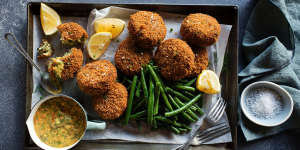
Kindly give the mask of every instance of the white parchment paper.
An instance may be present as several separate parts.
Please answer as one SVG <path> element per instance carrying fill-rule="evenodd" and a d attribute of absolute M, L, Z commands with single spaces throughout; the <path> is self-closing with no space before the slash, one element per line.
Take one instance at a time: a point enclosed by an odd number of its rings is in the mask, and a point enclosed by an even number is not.
<path fill-rule="evenodd" d="M 82 140 L 122 140 L 136 142 L 156 143 L 177 144 L 182 144 L 187 140 L 190 135 L 191 134 L 177 135 L 162 129 L 153 131 L 147 128 L 145 124 L 139 125 L 132 123 L 125 127 L 121 125 L 117 121 L 107 122 L 107 129 L 102 131 L 87 131 Z M 100 10 L 92 10 L 89 17 L 62 17 L 62 22 L 68 22 L 72 21 L 78 23 L 84 27 L 86 27 L 90 37 L 94 33 L 93 24 L 95 20 L 107 17 L 119 18 L 125 21 L 127 25 L 130 15 L 136 12 L 138 10 L 116 7 L 108 7 Z M 219 76 L 222 69 L 225 52 L 231 28 L 231 25 L 225 25 L 221 24 L 221 33 L 217 43 L 208 47 L 209 57 L 209 69 L 214 70 Z M 63 93 L 72 97 L 79 101 L 85 108 L 88 113 L 89 119 L 93 120 L 94 119 L 98 120 L 100 119 L 91 108 L 91 99 L 80 91 L 76 84 L 76 79 L 72 79 L 65 82 Z M 171 38 L 181 38 L 180 33 L 180 25 L 185 16 L 182 15 L 158 12 L 164 19 L 167 29 L 167 34 L 166 39 Z M 34 16 L 33 20 L 34 28 L 33 39 L 34 45 L 34 61 L 38 63 L 41 68 L 46 68 L 46 64 L 47 60 L 36 60 L 37 49 L 42 38 L 44 38 L 40 24 L 39 16 Z M 107 59 L 114 63 L 114 55 L 120 42 L 128 36 L 127 26 L 125 29 L 117 39 L 114 39 L 108 49 L 100 59 Z M 33 70 L 33 76 L 34 91 L 32 95 L 32 106 L 44 96 L 48 94 L 39 88 L 39 75 L 37 71 Z M 55 50 L 55 55 L 52 57 L 61 56 L 69 49 L 60 44 L 59 40 L 59 36 L 58 34 L 50 38 L 47 38 L 53 46 Z M 207 112 L 211 106 L 211 105 L 215 103 L 217 95 L 205 95 L 203 99 L 204 111 Z M 205 144 L 227 143 L 232 141 L 231 133 L 228 133 Z M 193 131 L 196 125 L 201 125 L 205 116 L 204 114 L 196 123 L 192 125 Z M 227 116 L 225 112 L 220 121 L 228 123 Z M 85 62 L 88 62 L 87 55 L 85 51 Z M 171 27 L 173 31 L 170 31 Z"/>

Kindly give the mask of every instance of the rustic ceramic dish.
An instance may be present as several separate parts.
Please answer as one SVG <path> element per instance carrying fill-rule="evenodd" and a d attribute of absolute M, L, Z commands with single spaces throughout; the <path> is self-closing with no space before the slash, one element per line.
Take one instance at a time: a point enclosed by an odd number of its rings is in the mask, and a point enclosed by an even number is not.
<path fill-rule="evenodd" d="M 82 138 L 84 136 L 85 132 L 83 132 L 83 133 L 79 139 L 73 144 L 72 145 L 61 148 L 58 148 L 52 147 L 46 144 L 39 139 L 34 128 L 34 117 L 36 112 L 41 105 L 45 102 L 54 98 L 62 97 L 71 100 L 79 105 L 85 114 L 86 127 L 85 130 L 101 130 L 105 129 L 106 125 L 106 123 L 104 122 L 99 123 L 97 122 L 93 122 L 87 121 L 87 114 L 83 107 L 82 107 L 80 103 L 79 103 L 74 99 L 68 96 L 64 95 L 52 95 L 44 98 L 37 103 L 32 110 L 26 122 L 27 127 L 30 135 L 35 144 L 39 146 L 40 148 L 50 150 L 65 150 L 70 149 L 76 145 Z"/>
<path fill-rule="evenodd" d="M 284 89 L 278 85 L 274 83 L 266 81 L 261 81 L 250 84 L 242 92 L 240 104 L 242 111 L 247 118 L 254 123 L 262 126 L 269 127 L 277 126 L 287 121 L 288 119 L 291 115 L 293 111 L 293 107 L 294 105 L 293 100 L 289 93 Z M 266 88 L 276 92 L 281 97 L 281 101 L 280 99 L 282 105 L 280 113 L 276 114 L 275 116 L 271 118 L 263 119 L 259 118 L 254 115 L 251 114 L 249 106 L 246 105 L 246 99 L 250 92 L 254 89 L 259 89 L 262 88 Z"/>

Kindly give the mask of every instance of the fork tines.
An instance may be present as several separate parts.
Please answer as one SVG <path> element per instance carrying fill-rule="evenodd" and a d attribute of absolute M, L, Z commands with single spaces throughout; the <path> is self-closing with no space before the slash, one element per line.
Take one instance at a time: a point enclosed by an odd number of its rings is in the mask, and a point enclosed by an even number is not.
<path fill-rule="evenodd" d="M 204 143 L 211 140 L 223 135 L 228 132 L 230 131 L 230 127 L 224 122 L 223 123 L 217 124 L 217 125 L 207 129 L 199 133 L 196 137 L 197 143 L 200 144 Z"/>
<path fill-rule="evenodd" d="M 226 107 L 227 104 L 225 100 L 221 97 L 220 96 L 216 103 L 211 109 L 207 115 L 207 118 L 213 122 L 217 122 L 222 116 Z"/>

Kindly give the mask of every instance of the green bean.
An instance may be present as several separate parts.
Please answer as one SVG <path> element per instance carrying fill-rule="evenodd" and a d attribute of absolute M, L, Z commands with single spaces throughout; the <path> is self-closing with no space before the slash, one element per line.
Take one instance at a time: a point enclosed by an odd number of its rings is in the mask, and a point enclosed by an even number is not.
<path fill-rule="evenodd" d="M 180 79 L 182 80 L 178 80 L 178 82 L 186 83 L 190 81 L 186 79 Z"/>
<path fill-rule="evenodd" d="M 189 121 L 191 122 L 195 122 L 197 120 L 194 119 L 189 115 L 185 112 L 182 112 L 183 117 Z M 168 95 L 170 100 L 177 109 L 181 108 L 180 107 L 171 96 L 172 95 Z"/>
<path fill-rule="evenodd" d="M 193 109 L 197 109 L 194 111 L 196 111 L 201 115 L 205 114 L 204 113 L 204 112 L 198 105 L 194 104 L 194 105 L 190 107 Z"/>
<path fill-rule="evenodd" d="M 174 126 L 175 125 L 179 127 L 185 128 L 189 130 L 191 130 L 191 128 L 187 125 L 186 124 L 174 121 L 175 122 Z"/>
<path fill-rule="evenodd" d="M 193 111 L 197 111 L 197 108 L 193 105 L 189 108 Z"/>
<path fill-rule="evenodd" d="M 155 65 L 151 64 L 152 65 L 154 70 L 157 71 L 159 69 L 158 66 L 153 66 Z"/>
<path fill-rule="evenodd" d="M 188 131 L 188 129 L 184 128 L 178 128 L 178 130 L 182 133 L 184 133 Z"/>
<path fill-rule="evenodd" d="M 181 127 L 182 126 L 179 122 L 173 121 L 173 125 L 176 126 Z"/>
<path fill-rule="evenodd" d="M 183 125 L 175 121 L 173 121 L 165 117 L 160 116 L 156 116 L 155 119 L 168 124 L 179 127 L 183 127 Z"/>
<path fill-rule="evenodd" d="M 196 104 L 192 105 L 198 109 L 202 109 Z"/>
<path fill-rule="evenodd" d="M 159 105 L 160 91 L 160 87 L 157 83 L 155 86 L 155 98 L 154 111 L 154 115 L 157 115 L 158 113 Z"/>
<path fill-rule="evenodd" d="M 192 105 L 199 109 L 203 109 L 198 105 L 196 104 Z"/>
<path fill-rule="evenodd" d="M 184 96 L 185 95 L 190 97 L 188 98 L 192 98 L 196 96 L 188 91 L 183 91 Z"/>
<path fill-rule="evenodd" d="M 177 127 L 184 128 L 188 130 L 191 130 L 191 128 L 187 125 L 183 123 L 178 123 L 180 122 L 173 121 L 165 117 L 161 116 L 156 116 L 155 119 L 156 121 L 160 121 L 167 124 Z"/>
<path fill-rule="evenodd" d="M 181 85 L 176 85 L 175 87 L 180 90 L 183 90 L 193 92 L 197 90 L 193 87 Z"/>
<path fill-rule="evenodd" d="M 186 128 L 188 130 L 192 130 L 192 128 L 185 124 L 181 124 L 183 128 Z"/>
<path fill-rule="evenodd" d="M 198 116 L 188 108 L 186 111 L 194 120 L 198 120 Z M 176 97 L 174 99 L 177 104 L 181 107 L 185 106 L 184 105 L 184 103 L 180 101 L 180 99 Z"/>
<path fill-rule="evenodd" d="M 175 82 L 175 84 L 172 84 L 172 87 L 174 87 L 178 85 L 183 86 L 185 84 L 180 82 Z"/>
<path fill-rule="evenodd" d="M 164 83 L 159 75 L 157 73 L 157 76 L 160 82 L 162 87 L 164 88 L 165 87 Z"/>
<path fill-rule="evenodd" d="M 160 76 L 158 72 L 158 67 L 156 66 L 154 66 L 152 65 L 153 70 L 155 73 L 157 77 L 160 82 L 161 86 L 164 88 L 165 87 L 164 82 L 163 82 L 161 77 Z M 156 67 L 157 69 L 154 68 Z M 148 68 L 148 70 L 149 70 L 149 69 Z"/>
<path fill-rule="evenodd" d="M 157 128 L 158 126 L 157 127 L 157 122 L 155 118 L 153 120 L 153 128 Z"/>
<path fill-rule="evenodd" d="M 161 116 L 156 116 L 155 119 L 163 122 L 169 124 L 173 124 L 172 120 L 166 118 Z"/>
<path fill-rule="evenodd" d="M 145 99 L 148 99 L 148 91 L 145 79 L 145 77 L 143 68 L 141 68 L 141 80 L 142 84 L 141 82 L 144 96 Z"/>
<path fill-rule="evenodd" d="M 172 120 L 177 121 L 178 120 L 178 116 L 173 116 Z"/>
<path fill-rule="evenodd" d="M 165 92 L 161 83 L 160 80 L 157 75 L 153 69 L 150 65 L 147 65 L 147 67 L 149 70 L 157 85 L 159 85 L 162 96 L 163 99 L 165 104 L 169 111 L 172 111 L 173 109 L 170 103 L 169 102 Z"/>
<path fill-rule="evenodd" d="M 173 111 L 167 112 L 165 114 L 166 117 L 169 117 L 174 116 L 184 111 L 191 106 L 200 99 L 201 95 L 202 94 L 199 94 L 190 101 L 184 105 L 184 106 Z"/>
<path fill-rule="evenodd" d="M 172 93 L 176 96 L 186 101 L 190 101 L 190 98 L 189 98 L 185 96 L 181 93 L 170 88 L 171 87 L 166 87 L 166 91 Z"/>
<path fill-rule="evenodd" d="M 171 125 L 171 130 L 176 134 L 180 134 L 180 132 L 176 127 L 172 126 Z"/>
<path fill-rule="evenodd" d="M 175 88 L 182 91 L 180 92 L 187 97 L 190 98 L 196 97 L 195 96 L 193 93 L 195 92 L 185 91 L 187 90 L 182 90 L 176 87 L 177 86 L 183 86 L 185 85 L 181 84 L 176 83 L 176 84 L 171 86 L 170 88 L 176 89 Z"/>
<path fill-rule="evenodd" d="M 196 82 L 195 81 L 198 79 L 196 78 L 195 78 L 191 80 L 185 84 L 183 85 L 188 86 L 194 85 L 192 84 Z"/>
<path fill-rule="evenodd" d="M 125 125 L 127 125 L 129 121 L 130 116 L 132 108 L 132 103 L 134 96 L 137 79 L 137 78 L 136 74 L 133 78 L 133 79 L 130 90 L 129 98 L 127 103 L 127 107 L 125 115 Z"/>
<path fill-rule="evenodd" d="M 168 94 L 168 96 L 171 102 L 175 107 L 177 109 L 181 107 L 178 105 L 170 94 Z"/>
<path fill-rule="evenodd" d="M 138 112 L 130 116 L 130 119 L 134 119 L 139 118 L 145 115 L 146 115 L 146 110 L 144 110 L 139 112 Z"/>
<path fill-rule="evenodd" d="M 164 123 L 166 123 L 170 125 L 172 125 L 176 127 L 179 127 L 184 128 L 188 130 L 191 130 L 191 128 L 187 125 L 183 123 L 178 123 L 180 122 L 173 121 L 165 117 L 160 116 L 156 116 L 155 119 Z"/>
<path fill-rule="evenodd" d="M 168 110 L 169 110 L 169 111 L 174 109 L 172 107 L 168 100 L 167 96 L 163 88 L 161 87 L 163 86 L 160 86 L 160 90 L 162 95 L 162 97 L 166 105 Z"/>
<path fill-rule="evenodd" d="M 135 96 L 139 98 L 140 96 L 140 91 L 141 85 L 141 81 L 139 81 L 137 85 L 137 90 L 136 88 Z"/>
<path fill-rule="evenodd" d="M 149 83 L 149 96 L 148 100 L 147 113 L 147 123 L 150 125 L 152 125 L 153 121 L 153 114 L 154 98 L 154 85 L 152 81 L 152 78 L 150 78 Z"/>

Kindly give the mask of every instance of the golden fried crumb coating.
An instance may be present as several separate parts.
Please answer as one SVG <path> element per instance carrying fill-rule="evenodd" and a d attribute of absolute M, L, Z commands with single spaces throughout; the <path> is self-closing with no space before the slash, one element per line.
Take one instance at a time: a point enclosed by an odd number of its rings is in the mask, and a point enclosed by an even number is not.
<path fill-rule="evenodd" d="M 199 13 L 194 13 L 196 14 L 191 14 L 186 17 L 183 21 L 181 25 L 180 32 L 184 40 L 191 44 L 192 45 L 199 47 L 204 47 L 209 46 L 213 44 L 217 41 L 221 31 L 221 27 L 217 20 L 213 17 L 208 15 Z"/>
<path fill-rule="evenodd" d="M 82 66 L 83 62 L 83 54 L 81 49 L 76 48 L 72 48 L 68 54 L 61 58 L 64 63 L 64 68 L 62 72 L 62 79 L 65 80 L 69 79 L 74 77 L 77 72 L 79 71 Z"/>
<path fill-rule="evenodd" d="M 135 40 L 137 45 L 142 48 L 147 49 L 151 49 L 156 46 L 162 41 L 163 41 L 166 35 L 166 27 L 162 17 L 158 14 L 153 12 L 147 11 L 139 11 L 131 15 L 128 24 L 128 30 L 131 37 Z"/>
<path fill-rule="evenodd" d="M 152 57 L 152 52 L 150 51 L 143 51 L 135 46 L 134 41 L 130 38 L 128 38 L 121 42 L 116 53 L 115 54 L 115 62 L 116 66 L 120 71 L 126 75 L 131 76 L 136 74 L 140 72 L 142 66 L 148 64 L 150 61 Z"/>
<path fill-rule="evenodd" d="M 75 48 L 70 48 L 72 49 L 68 52 L 62 57 L 60 57 L 52 58 L 48 65 L 48 72 L 49 72 L 51 77 L 53 78 L 57 78 L 63 80 L 67 80 L 73 78 L 75 75 L 80 69 L 83 63 L 83 54 L 81 49 Z"/>
<path fill-rule="evenodd" d="M 116 81 L 117 75 L 117 71 L 115 67 L 110 61 L 106 60 L 99 60 L 87 64 L 83 67 L 80 70 L 77 75 L 77 83 L 80 89 L 85 93 L 92 96 L 96 95 L 100 95 L 108 91 L 110 85 L 114 83 Z"/>
<path fill-rule="evenodd" d="M 193 50 L 195 57 L 195 67 L 193 69 L 191 76 L 198 76 L 201 72 L 207 68 L 209 60 L 208 59 L 208 53 L 206 48 L 194 48 Z"/>
<path fill-rule="evenodd" d="M 128 95 L 127 90 L 123 84 L 115 82 L 111 85 L 107 92 L 107 93 L 104 94 L 94 98 L 93 101 L 93 107 L 94 109 L 101 118 L 105 120 L 111 120 L 119 118 L 123 113 L 125 110 L 127 106 L 127 99 Z"/>
<path fill-rule="evenodd" d="M 74 22 L 70 22 L 62 24 L 57 27 L 58 29 L 61 33 L 61 39 L 64 45 L 65 44 L 73 45 L 76 44 L 83 44 L 84 42 L 88 37 L 88 35 L 85 29 L 80 25 Z"/>
<path fill-rule="evenodd" d="M 194 67 L 195 56 L 192 50 L 189 45 L 185 42 L 179 39 L 167 39 L 160 44 L 155 54 L 154 58 L 155 62 L 160 69 L 161 75 L 165 78 L 169 80 L 179 80 L 189 76 L 191 73 Z"/>

